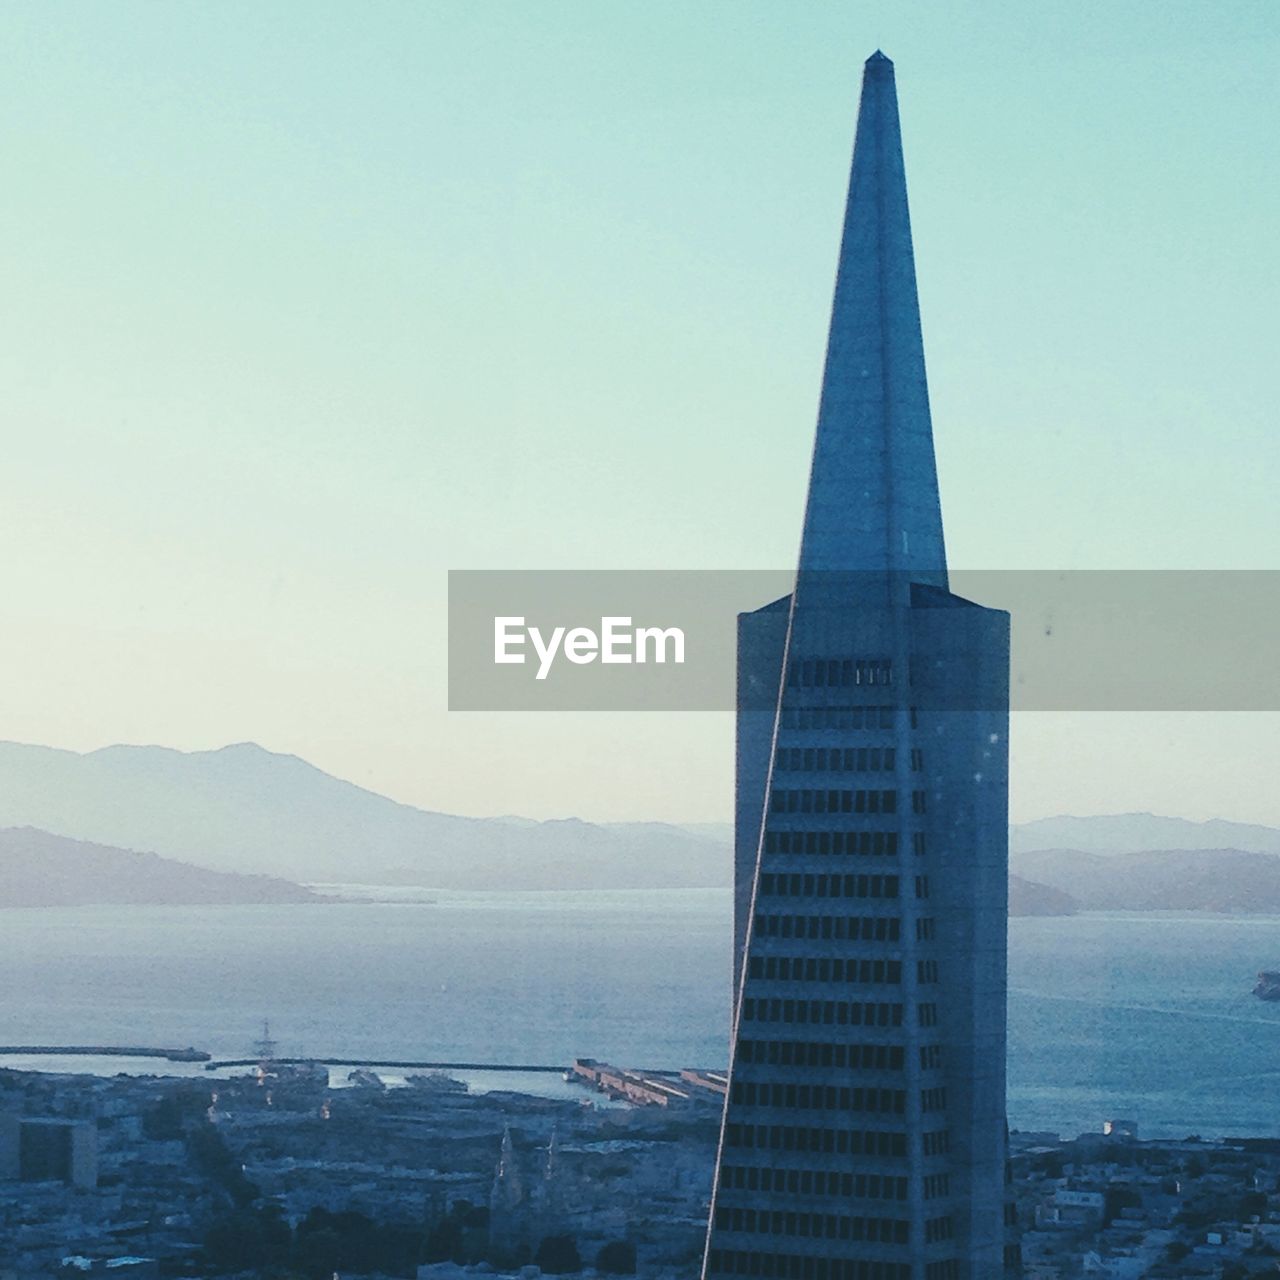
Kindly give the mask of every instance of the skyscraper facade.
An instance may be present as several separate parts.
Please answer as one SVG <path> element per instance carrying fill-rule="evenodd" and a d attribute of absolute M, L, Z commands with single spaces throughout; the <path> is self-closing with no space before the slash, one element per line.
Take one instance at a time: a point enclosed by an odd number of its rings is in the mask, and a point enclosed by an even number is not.
<path fill-rule="evenodd" d="M 808 1280 L 988 1280 L 1017 1271 L 1017 1247 L 1007 1240 L 1005 1086 L 1007 841 L 1008 617 L 949 592 L 892 62 L 877 52 L 865 70 L 797 578 L 793 594 L 739 619 L 735 1007 L 731 1077 L 718 1158 L 703 1278 L 758 1276 Z"/>

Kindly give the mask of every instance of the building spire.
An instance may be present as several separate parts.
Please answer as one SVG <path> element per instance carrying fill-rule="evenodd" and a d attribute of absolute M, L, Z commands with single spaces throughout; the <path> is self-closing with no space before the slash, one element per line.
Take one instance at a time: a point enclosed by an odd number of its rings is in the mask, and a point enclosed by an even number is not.
<path fill-rule="evenodd" d="M 893 65 L 879 49 L 866 61 L 800 556 L 800 573 L 863 572 L 946 586 L 946 566 Z"/>

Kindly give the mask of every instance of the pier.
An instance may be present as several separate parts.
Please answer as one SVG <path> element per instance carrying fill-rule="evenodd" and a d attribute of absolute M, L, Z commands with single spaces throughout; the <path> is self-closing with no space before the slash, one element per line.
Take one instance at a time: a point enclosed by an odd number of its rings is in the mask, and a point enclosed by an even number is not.
<path fill-rule="evenodd" d="M 331 1057 L 300 1056 L 296 1057 L 276 1057 L 269 1060 L 276 1065 L 308 1065 L 421 1070 L 543 1073 L 565 1073 L 565 1066 L 503 1063 L 411 1061 L 401 1060 L 373 1060 L 344 1057 Z M 227 1068 L 259 1066 L 263 1060 L 259 1058 L 207 1061 L 204 1068 L 209 1071 Z"/>
<path fill-rule="evenodd" d="M 0 1046 L 0 1058 L 14 1056 L 52 1056 L 129 1057 L 159 1059 L 174 1062 L 209 1062 L 212 1056 L 207 1052 L 190 1047 L 184 1048 L 166 1048 L 127 1046 L 69 1046 L 20 1045 L 16 1046 Z"/>

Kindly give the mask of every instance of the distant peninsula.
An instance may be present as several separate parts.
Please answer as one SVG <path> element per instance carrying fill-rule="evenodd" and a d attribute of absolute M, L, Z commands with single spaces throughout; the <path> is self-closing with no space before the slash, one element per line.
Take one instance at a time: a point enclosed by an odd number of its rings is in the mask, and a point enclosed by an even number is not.
<path fill-rule="evenodd" d="M 1083 911 L 1200 911 L 1224 914 L 1280 914 L 1280 856 L 1238 848 L 1164 848 L 1100 854 L 1071 847 L 1014 853 L 1011 860 L 1015 873 L 1071 896 Z"/>
<path fill-rule="evenodd" d="M 28 827 L 0 829 L 0 908 L 26 908 L 115 905 L 158 905 L 269 904 L 320 902 L 326 899 L 300 885 L 274 877 L 212 871 L 156 855 L 66 838 Z"/>

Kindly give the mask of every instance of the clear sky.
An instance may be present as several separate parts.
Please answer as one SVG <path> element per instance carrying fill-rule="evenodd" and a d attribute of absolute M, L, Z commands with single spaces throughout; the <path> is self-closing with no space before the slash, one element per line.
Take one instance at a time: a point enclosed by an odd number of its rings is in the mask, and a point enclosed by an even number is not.
<path fill-rule="evenodd" d="M 1277 270 L 1280 5 L 1256 2 L 882 4 L 582 0 L 50 5 L 15 1 L 0 8 L 0 353 L 1 737 L 85 749 L 123 740 L 198 749 L 250 738 L 412 803 L 457 812 L 717 820 L 730 814 L 732 725 L 729 715 L 451 716 L 445 711 L 444 596 L 448 568 L 772 568 L 794 563 L 862 61 L 878 46 L 896 60 L 948 546 L 953 564 L 973 568 L 1277 568 Z M 1278 718 L 1021 717 L 1014 734 L 1014 814 L 1135 809 L 1280 822 L 1272 775 Z"/>

